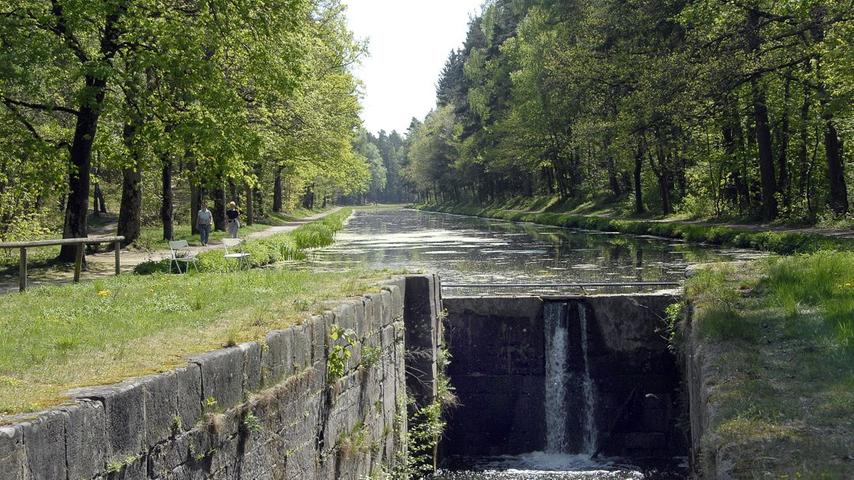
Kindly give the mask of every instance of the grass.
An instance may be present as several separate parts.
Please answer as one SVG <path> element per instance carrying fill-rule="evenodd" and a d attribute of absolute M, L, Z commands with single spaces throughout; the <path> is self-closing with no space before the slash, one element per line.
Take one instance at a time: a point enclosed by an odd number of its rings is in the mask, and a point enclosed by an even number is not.
<path fill-rule="evenodd" d="M 369 290 L 388 273 L 354 271 L 339 273 L 320 273 L 267 268 L 233 273 L 221 251 L 208 251 L 199 255 L 201 272 L 175 276 L 168 273 L 168 262 L 150 262 L 137 267 L 144 275 L 125 275 L 81 284 L 33 288 L 24 294 L 0 296 L 0 328 L 5 333 L 0 339 L 0 413 L 7 414 L 39 410 L 63 401 L 63 392 L 75 387 L 119 382 L 125 378 L 163 371 L 184 363 L 188 355 L 261 338 L 269 331 L 284 328 L 298 322 L 323 301 L 361 294 Z M 246 242 L 243 249 L 250 254 L 253 267 L 301 257 L 303 250 L 330 245 L 351 213 L 350 209 L 343 209 L 317 221 L 306 224 L 291 232 Z"/>
<path fill-rule="evenodd" d="M 388 274 L 372 272 L 323 273 L 272 269 L 223 274 L 174 275 L 158 274 L 147 276 L 129 275 L 73 285 L 35 288 L 24 294 L 0 296 L 0 328 L 4 333 L 0 339 L 0 412 L 7 414 L 41 409 L 62 402 L 64 392 L 73 387 L 112 383 L 130 377 L 163 371 L 184 363 L 188 355 L 242 342 L 263 338 L 268 331 L 287 327 L 300 321 L 322 301 L 361 294 L 372 289 L 378 280 Z"/>
<path fill-rule="evenodd" d="M 769 259 L 741 265 L 721 265 L 701 271 L 687 282 L 686 295 L 696 310 L 691 321 L 705 352 L 712 352 L 713 378 L 704 379 L 711 385 L 709 403 L 710 427 L 703 441 L 705 464 L 710 471 L 711 452 L 724 452 L 733 459 L 732 475 L 737 478 L 844 478 L 851 473 L 851 453 L 854 446 L 854 360 L 854 252 L 821 252 L 813 254 Z"/>
<path fill-rule="evenodd" d="M 466 205 L 430 205 L 421 207 L 427 210 L 535 223 L 564 227 L 642 235 L 651 235 L 684 240 L 692 242 L 761 250 L 782 254 L 811 253 L 826 250 L 854 250 L 854 239 L 833 237 L 817 233 L 790 231 L 757 231 L 745 227 L 697 223 L 687 223 L 676 220 L 650 220 L 617 218 L 595 214 L 586 214 L 552 210 L 556 208 L 562 208 L 560 204 L 538 202 L 526 203 L 517 200 L 516 203 L 503 203 L 485 207 Z"/>
<path fill-rule="evenodd" d="M 162 239 L 162 226 L 146 226 L 142 228 L 139 239 L 133 244 L 138 248 L 146 250 L 165 250 L 169 248 L 168 243 Z M 199 234 L 192 234 L 190 226 L 185 224 L 174 225 L 173 240 L 185 240 L 192 244 L 200 245 Z M 243 236 L 248 234 L 265 230 L 273 226 L 266 223 L 256 223 L 250 226 L 242 223 L 240 227 L 240 235 Z M 209 240 L 214 241 L 219 241 L 228 236 L 228 233 L 223 231 L 211 231 Z"/>

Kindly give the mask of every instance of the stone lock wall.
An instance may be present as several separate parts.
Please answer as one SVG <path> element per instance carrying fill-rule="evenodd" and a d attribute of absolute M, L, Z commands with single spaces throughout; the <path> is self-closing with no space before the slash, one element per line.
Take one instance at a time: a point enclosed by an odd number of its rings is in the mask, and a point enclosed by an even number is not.
<path fill-rule="evenodd" d="M 449 412 L 448 428 L 442 443 L 442 456 L 453 462 L 453 457 L 512 455 L 544 450 L 546 446 L 546 353 L 544 305 L 562 304 L 568 318 L 568 364 L 575 375 L 567 387 L 570 404 L 567 418 L 571 449 L 577 452 L 581 440 L 579 427 L 582 396 L 578 371 L 583 361 L 580 344 L 579 309 L 584 309 L 588 328 L 588 360 L 595 393 L 595 417 L 601 454 L 629 457 L 639 461 L 669 458 L 686 453 L 686 439 L 676 426 L 680 411 L 678 395 L 680 378 L 676 357 L 668 348 L 664 309 L 675 301 L 671 295 L 605 295 L 597 296 L 541 298 L 537 297 L 476 297 L 443 299 L 448 315 L 445 321 L 446 342 L 452 358 L 448 374 L 461 404 Z"/>
<path fill-rule="evenodd" d="M 118 385 L 81 389 L 71 392 L 75 401 L 0 428 L 0 480 L 166 479 L 302 479 L 365 478 L 395 464 L 404 446 L 406 427 L 405 308 L 410 302 L 434 307 L 427 314 L 411 306 L 410 323 L 435 322 L 438 278 L 420 275 L 423 288 L 414 287 L 408 293 L 406 278 L 392 280 L 377 293 L 331 305 L 329 310 L 287 330 L 270 332 L 264 341 L 248 343 L 192 357 L 186 366 L 160 375 L 129 380 Z M 353 330 L 358 340 L 340 378 L 328 378 L 327 361 L 334 344 L 328 335 L 333 324 Z"/>

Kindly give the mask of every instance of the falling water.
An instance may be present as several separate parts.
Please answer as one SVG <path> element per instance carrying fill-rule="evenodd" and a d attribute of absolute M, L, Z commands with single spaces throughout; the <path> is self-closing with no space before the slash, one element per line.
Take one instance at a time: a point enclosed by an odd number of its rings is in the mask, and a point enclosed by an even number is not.
<path fill-rule="evenodd" d="M 588 330 L 586 310 L 583 303 L 578 303 L 578 314 L 581 332 L 581 342 L 583 362 L 583 373 L 582 382 L 583 404 L 584 419 L 583 424 L 583 445 L 584 453 L 592 455 L 596 450 L 597 435 L 595 417 L 595 388 L 591 378 L 590 371 L 588 353 Z"/>
<path fill-rule="evenodd" d="M 546 330 L 545 341 L 546 367 L 545 377 L 546 381 L 545 409 L 546 419 L 546 450 L 550 453 L 565 453 L 568 448 L 568 440 L 566 416 L 567 412 L 567 391 L 568 381 L 567 356 L 568 352 L 567 343 L 568 331 L 565 305 L 560 303 L 546 303 L 544 313 Z"/>

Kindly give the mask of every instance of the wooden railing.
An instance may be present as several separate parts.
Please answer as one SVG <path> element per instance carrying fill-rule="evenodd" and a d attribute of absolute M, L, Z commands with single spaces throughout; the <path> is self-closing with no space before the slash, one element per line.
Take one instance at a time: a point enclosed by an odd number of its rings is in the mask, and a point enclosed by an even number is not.
<path fill-rule="evenodd" d="M 115 236 L 111 237 L 93 237 L 47 240 L 12 242 L 0 242 L 0 249 L 20 249 L 19 288 L 21 292 L 25 291 L 27 287 L 27 249 L 32 248 L 52 246 L 75 245 L 74 280 L 75 283 L 79 282 L 81 274 L 83 257 L 83 250 L 85 245 L 109 243 L 113 243 L 115 251 L 115 274 L 120 275 L 120 258 L 121 244 L 126 238 L 122 236 Z"/>

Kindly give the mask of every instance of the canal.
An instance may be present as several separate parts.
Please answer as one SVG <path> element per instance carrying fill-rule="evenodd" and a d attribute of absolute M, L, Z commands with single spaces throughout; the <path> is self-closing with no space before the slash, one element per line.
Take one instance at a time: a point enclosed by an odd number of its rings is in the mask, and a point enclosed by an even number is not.
<path fill-rule="evenodd" d="M 755 251 L 692 245 L 667 239 L 588 231 L 404 209 L 357 210 L 333 246 L 315 251 L 310 258 L 311 267 L 334 270 L 353 267 L 431 272 L 439 273 L 445 285 L 475 284 L 479 287 L 445 288 L 444 295 L 532 293 L 530 288 L 505 288 L 506 285 L 535 283 L 549 285 L 596 282 L 616 283 L 631 282 L 682 281 L 689 265 L 707 262 L 746 260 L 762 255 Z M 537 287 L 536 294 L 580 293 L 578 288 Z M 635 291 L 612 287 L 587 288 L 588 293 Z"/>
<path fill-rule="evenodd" d="M 361 268 L 434 272 L 440 274 L 444 285 L 442 294 L 447 297 L 518 294 L 557 295 L 584 293 L 637 293 L 638 287 L 600 287 L 581 289 L 560 285 L 580 283 L 681 282 L 690 266 L 707 262 L 746 260 L 763 254 L 753 251 L 688 244 L 667 239 L 588 231 L 395 208 L 357 211 L 339 234 L 335 245 L 312 252 L 309 262 L 312 268 L 330 270 Z M 434 479 L 463 480 L 488 479 L 647 479 L 686 478 L 687 458 L 679 457 L 664 465 L 640 465 L 624 458 L 592 458 L 591 454 L 545 448 L 545 452 L 536 451 L 521 455 L 491 457 L 447 459 Z M 556 381 L 548 377 L 546 390 L 553 389 Z M 507 286 L 519 284 L 538 284 L 537 288 Z M 658 290 L 662 287 L 647 287 L 645 291 Z"/>

